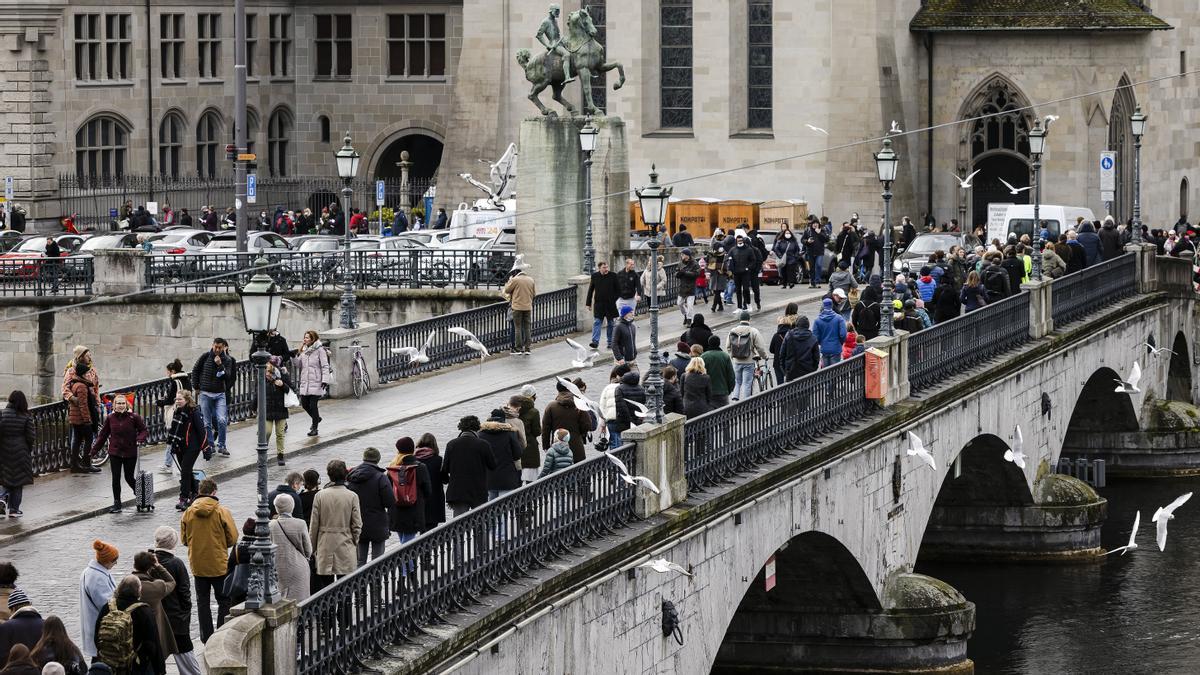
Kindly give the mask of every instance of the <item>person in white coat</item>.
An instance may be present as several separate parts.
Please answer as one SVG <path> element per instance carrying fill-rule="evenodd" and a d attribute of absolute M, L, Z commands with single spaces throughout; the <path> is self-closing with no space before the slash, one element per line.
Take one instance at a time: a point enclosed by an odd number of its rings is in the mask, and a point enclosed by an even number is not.
<path fill-rule="evenodd" d="M 278 587 L 282 597 L 299 602 L 307 599 L 310 594 L 310 569 L 308 561 L 314 552 L 306 523 L 302 520 L 291 516 L 295 504 L 293 497 L 285 493 L 275 495 L 273 504 L 279 517 L 269 522 L 272 540 L 276 547 L 276 567 L 278 575 Z"/>
<path fill-rule="evenodd" d="M 81 573 L 80 592 L 81 651 L 87 658 L 95 658 L 98 653 L 95 640 L 95 627 L 100 610 L 111 600 L 117 584 L 109 571 L 115 566 L 119 558 L 119 550 L 114 546 L 98 539 L 93 542 L 95 556 Z"/>

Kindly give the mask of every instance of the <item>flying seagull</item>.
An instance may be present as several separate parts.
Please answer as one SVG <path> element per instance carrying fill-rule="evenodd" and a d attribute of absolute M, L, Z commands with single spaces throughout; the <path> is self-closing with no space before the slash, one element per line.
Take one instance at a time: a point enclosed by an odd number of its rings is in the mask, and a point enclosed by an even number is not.
<path fill-rule="evenodd" d="M 1008 450 L 1004 453 L 1004 460 L 1011 462 L 1021 469 L 1025 469 L 1025 462 L 1026 456 L 1023 452 L 1023 436 L 1019 424 L 1015 428 L 1012 448 Z"/>
<path fill-rule="evenodd" d="M 827 136 L 829 135 L 825 129 L 806 123 L 805 126 L 811 130 L 820 134 Z"/>
<path fill-rule="evenodd" d="M 450 333 L 466 338 L 465 345 L 469 348 L 479 353 L 480 357 L 480 371 L 482 371 L 482 366 L 485 359 L 490 353 L 484 344 L 475 335 L 465 328 L 456 326 L 448 329 Z"/>
<path fill-rule="evenodd" d="M 934 458 L 925 448 L 920 438 L 910 431 L 908 434 L 910 443 L 910 447 L 907 451 L 908 456 L 914 456 L 918 457 L 932 469 L 936 471 L 937 467 Z"/>
<path fill-rule="evenodd" d="M 1029 190 L 1034 186 L 1029 186 L 1021 188 L 1016 188 L 1002 178 L 998 180 L 1000 180 L 1009 190 L 1011 195 L 1017 195 L 1025 191 Z"/>
<path fill-rule="evenodd" d="M 431 331 L 428 336 L 422 347 L 418 348 L 409 346 L 392 348 L 391 352 L 395 354 L 408 356 L 409 364 L 424 364 L 429 363 L 430 359 L 427 353 L 432 345 L 437 331 Z"/>
<path fill-rule="evenodd" d="M 694 575 L 680 565 L 661 558 L 640 564 L 638 567 L 647 567 L 659 573 L 667 573 L 673 571 L 689 577 Z"/>
<path fill-rule="evenodd" d="M 891 127 L 888 133 L 891 134 L 899 134 L 903 133 L 902 128 L 901 130 L 898 123 L 895 119 L 891 123 Z"/>
<path fill-rule="evenodd" d="M 1059 115 L 1046 115 L 1044 119 L 1045 126 L 1049 129 L 1050 124 L 1060 119 Z"/>
<path fill-rule="evenodd" d="M 603 454 L 612 462 L 619 472 L 619 477 L 628 484 L 642 487 L 649 490 L 655 494 L 660 494 L 659 488 L 649 479 L 642 476 L 632 476 L 629 472 L 627 466 L 618 458 L 609 451 L 605 450 Z"/>
<path fill-rule="evenodd" d="M 595 413 L 598 419 L 606 419 L 600 406 L 594 401 L 589 398 L 572 382 L 560 376 L 556 378 L 566 391 L 572 395 L 577 409 L 584 412 L 591 411 Z"/>
<path fill-rule="evenodd" d="M 1164 353 L 1173 355 L 1175 354 L 1172 350 L 1165 348 L 1159 348 L 1148 342 L 1144 342 L 1143 344 L 1147 349 L 1147 354 L 1157 357 Z"/>
<path fill-rule="evenodd" d="M 1118 385 L 1115 390 L 1116 393 L 1136 394 L 1141 391 L 1137 386 L 1142 374 L 1139 363 L 1135 361 L 1132 367 L 1128 380 L 1123 381 L 1119 379 L 1113 379 Z"/>
<path fill-rule="evenodd" d="M 1127 545 L 1107 551 L 1104 555 L 1108 555 L 1120 551 L 1122 556 L 1129 551 L 1136 550 L 1138 547 L 1135 541 L 1140 524 L 1140 510 L 1136 512 L 1133 528 L 1130 534 L 1129 540 Z M 1162 529 L 1165 537 L 1165 522 Z"/>
<path fill-rule="evenodd" d="M 1193 493 L 1189 492 L 1181 496 L 1165 507 L 1161 507 L 1157 509 L 1151 521 L 1157 523 L 1157 541 L 1160 551 L 1164 551 L 1167 537 L 1167 521 L 1174 519 L 1173 512 L 1189 500 Z"/>
<path fill-rule="evenodd" d="M 634 407 L 634 415 L 643 419 L 649 415 L 649 409 L 644 405 L 639 402 L 631 400 L 626 400 L 626 403 Z"/>
<path fill-rule="evenodd" d="M 589 368 L 593 366 L 595 361 L 599 356 L 598 352 L 585 347 L 568 337 L 565 342 L 574 350 L 575 355 L 572 361 L 572 366 L 579 368 Z"/>
<path fill-rule="evenodd" d="M 287 298 L 281 298 L 281 305 L 290 309 L 295 310 L 302 312 L 308 312 L 302 305 L 295 301 Z"/>
<path fill-rule="evenodd" d="M 958 180 L 961 189 L 969 189 L 972 187 L 971 180 L 982 170 L 977 170 L 972 173 L 968 175 L 965 179 L 960 177 L 956 174 L 952 172 L 957 181 Z"/>

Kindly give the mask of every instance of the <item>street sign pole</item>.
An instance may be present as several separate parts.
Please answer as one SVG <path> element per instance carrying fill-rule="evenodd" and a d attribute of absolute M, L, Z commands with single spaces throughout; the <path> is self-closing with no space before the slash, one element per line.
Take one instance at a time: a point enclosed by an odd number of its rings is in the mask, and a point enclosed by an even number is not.
<path fill-rule="evenodd" d="M 1105 202 L 1106 210 L 1111 214 L 1112 204 L 1115 200 L 1115 175 L 1117 156 L 1116 152 L 1110 151 L 1105 151 L 1100 153 L 1099 167 L 1100 171 L 1100 181 L 1101 201 Z"/>
<path fill-rule="evenodd" d="M 378 222 L 379 234 L 383 235 L 383 208 L 385 204 L 385 180 L 376 180 L 376 202 L 378 217 Z"/>
<path fill-rule="evenodd" d="M 11 224 L 12 204 L 14 197 L 14 177 L 10 175 L 5 177 L 5 201 L 4 205 L 5 219 L 5 227 L 11 230 Z"/>
<path fill-rule="evenodd" d="M 246 204 L 257 204 L 257 187 L 256 174 L 252 173 L 248 173 L 246 177 Z"/>

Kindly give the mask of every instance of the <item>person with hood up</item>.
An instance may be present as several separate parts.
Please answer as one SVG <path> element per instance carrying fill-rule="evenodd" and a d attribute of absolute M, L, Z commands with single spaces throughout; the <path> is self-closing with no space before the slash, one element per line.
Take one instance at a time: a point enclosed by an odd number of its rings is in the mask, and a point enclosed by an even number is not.
<path fill-rule="evenodd" d="M 685 339 L 681 339 L 676 346 L 676 352 L 670 357 L 668 365 L 675 367 L 677 372 L 683 373 L 691 359 L 690 352 L 690 343 Z"/>
<path fill-rule="evenodd" d="M 1067 265 L 1061 256 L 1056 252 L 1056 247 L 1047 246 L 1043 249 L 1042 256 L 1042 270 L 1043 276 L 1051 279 L 1055 279 L 1062 276 L 1066 273 Z"/>
<path fill-rule="evenodd" d="M 820 345 L 821 359 L 820 367 L 827 367 L 841 360 L 841 350 L 847 334 L 846 320 L 833 311 L 831 299 L 823 299 L 822 308 L 817 318 L 814 322 L 812 332 Z"/>
<path fill-rule="evenodd" d="M 532 384 L 526 384 L 521 389 L 521 393 L 510 398 L 506 412 L 515 410 L 515 419 L 510 415 L 510 423 L 515 427 L 520 426 L 524 450 L 521 462 L 522 483 L 528 483 L 536 480 L 541 464 L 539 441 L 541 434 L 540 416 L 535 405 L 536 389 Z"/>
<path fill-rule="evenodd" d="M 349 575 L 356 569 L 358 544 L 362 539 L 364 524 L 359 497 L 348 489 L 346 483 L 349 472 L 344 461 L 336 459 L 329 461 L 325 470 L 329 481 L 314 497 L 310 519 L 309 532 L 314 552 L 315 574 L 324 577 Z M 388 535 L 385 512 L 383 526 L 385 540 Z"/>
<path fill-rule="evenodd" d="M 931 301 L 936 290 L 938 283 L 932 276 L 932 269 L 927 265 L 921 268 L 920 273 L 916 282 L 917 292 L 921 300 L 927 302 Z"/>
<path fill-rule="evenodd" d="M 571 433 L 564 429 L 556 429 L 553 434 L 554 443 L 547 449 L 543 465 L 537 478 L 542 478 L 569 467 L 573 464 L 573 457 L 569 442 Z"/>
<path fill-rule="evenodd" d="M 829 288 L 831 292 L 835 289 L 841 289 L 848 296 L 851 288 L 857 288 L 857 283 L 850 269 L 850 263 L 847 259 L 838 262 L 837 270 L 832 273 L 829 279 Z"/>
<path fill-rule="evenodd" d="M 409 503 L 402 503 L 398 498 L 389 510 L 390 530 L 396 533 L 401 544 L 412 540 L 427 527 L 426 521 L 427 505 L 433 494 L 432 480 L 425 464 L 415 458 L 416 446 L 412 438 L 406 436 L 397 440 L 395 444 L 397 455 L 386 470 L 393 489 L 397 494 L 412 494 L 415 498 Z M 415 484 L 415 490 L 408 487 Z"/>
<path fill-rule="evenodd" d="M 478 435 L 481 428 L 478 418 L 472 415 L 461 418 L 458 424 L 459 436 L 449 442 L 443 460 L 440 480 L 446 486 L 446 501 L 456 517 L 485 503 L 488 496 L 488 476 L 497 466 L 491 446 Z M 573 398 L 569 403 L 574 408 Z"/>
<path fill-rule="evenodd" d="M 490 448 L 495 464 L 487 473 L 488 502 L 497 499 L 520 487 L 520 472 L 518 468 L 524 452 L 524 448 L 513 426 L 509 424 L 504 410 L 499 408 L 491 411 L 489 419 L 481 425 L 479 436 Z"/>
<path fill-rule="evenodd" d="M 739 313 L 739 324 L 732 329 L 727 337 L 726 346 L 733 364 L 735 381 L 732 397 L 732 401 L 739 401 L 750 397 L 753 393 L 754 375 L 757 361 L 768 357 L 767 345 L 760 331 L 750 324 L 750 313 L 744 310 Z"/>
<path fill-rule="evenodd" d="M 346 482 L 346 487 L 358 497 L 362 523 L 361 533 L 357 540 L 357 563 L 360 568 L 367 563 L 369 553 L 372 560 L 382 555 L 391 531 L 389 527 L 389 511 L 395 502 L 393 490 L 385 469 L 379 466 L 381 455 L 377 448 L 369 447 L 363 451 L 362 463 L 349 472 Z"/>
<path fill-rule="evenodd" d="M 780 382 L 789 382 L 817 370 L 820 364 L 820 344 L 809 328 L 809 321 L 807 317 L 799 316 L 796 320 L 794 328 L 788 332 L 782 343 L 778 359 L 782 364 L 782 368 L 786 378 Z"/>
<path fill-rule="evenodd" d="M 425 532 L 446 521 L 446 504 L 445 487 L 441 480 L 441 470 L 443 459 L 439 452 L 437 441 L 433 434 L 427 432 L 418 437 L 414 458 L 425 466 L 431 481 L 431 491 L 425 502 L 424 526 L 421 532 Z"/>
<path fill-rule="evenodd" d="M 678 281 L 678 305 L 683 316 L 683 323 L 685 327 L 691 325 L 694 310 L 696 286 L 697 280 L 703 273 L 699 265 L 694 259 L 690 248 L 685 248 L 680 251 L 680 260 L 674 276 Z"/>
<path fill-rule="evenodd" d="M 869 278 L 868 284 L 861 294 L 859 301 L 853 308 L 851 312 L 851 321 L 859 332 L 867 341 L 878 336 L 881 324 L 880 315 L 880 304 L 882 300 L 882 283 L 880 274 L 872 274 Z"/>
<path fill-rule="evenodd" d="M 935 324 L 944 322 L 960 315 L 961 306 L 959 289 L 956 287 L 954 277 L 947 275 L 942 283 L 939 283 L 932 300 L 932 317 Z"/>
<path fill-rule="evenodd" d="M 709 340 L 705 350 L 700 358 L 704 361 L 712 392 L 711 401 L 714 408 L 728 405 L 730 395 L 733 391 L 736 380 L 732 360 L 728 354 L 723 350 L 719 336 L 713 335 Z"/>
<path fill-rule="evenodd" d="M 1122 237 L 1113 218 L 1110 215 L 1105 217 L 1103 224 L 1098 234 L 1101 248 L 1101 260 L 1108 260 L 1123 254 Z"/>
<path fill-rule="evenodd" d="M 552 430 L 563 428 L 570 432 L 570 444 L 575 462 L 582 462 L 585 457 L 584 438 L 592 429 L 591 416 L 585 411 L 579 410 L 575 403 L 574 398 L 561 383 L 556 383 L 557 397 L 545 407 L 541 421 L 543 449 L 548 449 L 552 443 Z"/>
<path fill-rule="evenodd" d="M 1096 232 L 1095 226 L 1091 223 L 1085 221 L 1080 225 L 1077 235 L 1077 240 L 1080 246 L 1082 246 L 1086 255 L 1086 262 L 1085 266 L 1091 266 L 1096 264 L 1101 261 L 1101 242 L 1100 238 Z"/>
<path fill-rule="evenodd" d="M 689 346 L 698 344 L 702 346 L 706 346 L 709 338 L 713 335 L 713 331 L 706 323 L 703 315 L 697 314 L 693 319 L 692 324 L 682 335 L 680 339 L 682 342 L 686 342 Z"/>
<path fill-rule="evenodd" d="M 685 416 L 690 418 L 705 414 L 713 408 L 710 379 L 706 373 L 705 361 L 698 357 L 693 357 L 690 361 L 682 380 L 681 386 Z"/>
<path fill-rule="evenodd" d="M 768 348 L 773 358 L 772 365 L 776 383 L 783 384 L 786 372 L 783 367 L 783 362 L 780 357 L 782 345 L 788 333 L 794 328 L 798 318 L 798 304 L 790 301 L 785 308 L 784 314 L 777 319 L 777 326 Z"/>
<path fill-rule="evenodd" d="M 844 360 L 848 359 L 862 351 L 858 347 L 858 334 L 853 330 L 848 330 L 847 335 L 842 347 L 841 358 Z"/>
<path fill-rule="evenodd" d="M 216 626 L 220 627 L 224 622 L 230 606 L 229 599 L 224 592 L 224 583 L 227 570 L 227 550 L 236 544 L 238 531 L 230 510 L 219 503 L 217 496 L 217 484 L 212 478 L 200 481 L 199 494 L 183 514 L 180 524 L 180 539 L 188 549 L 189 566 L 194 579 L 201 643 L 206 642 L 214 631 L 210 597 L 215 594 L 218 607 Z"/>
<path fill-rule="evenodd" d="M 635 318 L 633 309 L 627 306 L 621 309 L 620 319 L 612 339 L 612 348 L 615 362 L 619 365 L 628 363 L 632 367 L 636 366 L 637 351 L 636 344 L 636 327 L 633 322 Z"/>
<path fill-rule="evenodd" d="M 0 411 L 0 489 L 0 493 L 5 494 L 0 505 L 0 511 L 11 517 L 20 517 L 24 514 L 21 509 L 24 487 L 33 483 L 34 473 L 32 455 L 36 442 L 36 428 L 33 418 L 29 413 L 28 401 L 23 391 L 15 390 L 9 394 L 7 406 Z"/>
<path fill-rule="evenodd" d="M 638 373 L 632 371 L 624 374 L 615 392 L 616 423 L 615 428 L 617 432 L 614 448 L 620 446 L 621 442 L 620 434 L 643 421 L 638 415 L 638 410 L 631 402 L 646 405 L 646 393 L 639 381 Z"/>

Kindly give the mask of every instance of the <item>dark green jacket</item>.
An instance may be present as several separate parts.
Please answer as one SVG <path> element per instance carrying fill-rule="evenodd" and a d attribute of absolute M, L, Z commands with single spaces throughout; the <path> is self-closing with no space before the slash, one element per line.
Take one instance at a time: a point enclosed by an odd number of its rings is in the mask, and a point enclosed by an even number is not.
<path fill-rule="evenodd" d="M 704 352 L 700 357 L 704 362 L 711 385 L 711 393 L 715 396 L 727 396 L 732 392 L 735 379 L 732 360 L 724 350 L 716 349 Z"/>

